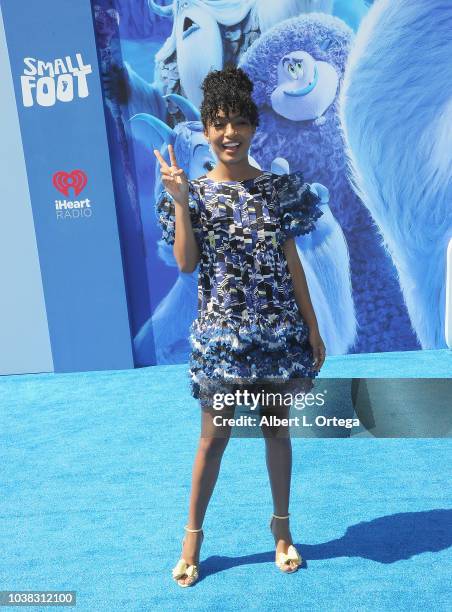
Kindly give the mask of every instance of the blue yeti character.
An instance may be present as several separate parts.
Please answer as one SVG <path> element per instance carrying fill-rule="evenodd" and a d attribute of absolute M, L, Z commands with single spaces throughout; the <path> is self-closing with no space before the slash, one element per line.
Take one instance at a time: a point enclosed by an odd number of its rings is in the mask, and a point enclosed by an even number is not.
<path fill-rule="evenodd" d="M 358 337 L 349 350 L 356 353 L 418 348 L 417 339 L 413 333 L 393 262 L 383 247 L 370 213 L 354 191 L 348 177 L 346 157 L 338 109 L 338 99 L 346 63 L 354 37 L 352 30 L 340 18 L 320 13 L 312 13 L 289 19 L 264 33 L 243 56 L 240 65 L 255 83 L 253 94 L 260 111 L 260 125 L 256 133 L 251 151 L 262 167 L 266 167 L 276 155 L 285 157 L 291 169 L 303 171 L 306 181 L 319 181 L 329 189 L 331 211 L 344 232 L 349 252 L 354 303 L 358 327 Z M 348 340 L 353 329 L 354 311 L 325 283 L 325 298 L 332 302 Z M 343 249 L 337 253 L 336 264 L 337 273 L 347 282 L 346 254 Z M 362 108 L 362 89 L 355 93 L 355 106 Z M 304 242 L 303 236 L 297 243 L 302 250 Z M 369 139 L 361 139 L 362 143 L 369 145 Z"/>
<path fill-rule="evenodd" d="M 382 0 L 375 3 L 362 23 L 346 70 L 340 102 L 341 117 L 353 181 L 357 193 L 370 213 L 394 262 L 411 323 L 423 349 L 446 348 L 444 333 L 445 307 L 445 269 L 447 244 L 452 235 L 452 105 L 450 87 L 452 80 L 452 3 L 441 0 L 400 0 L 396 2 Z M 382 328 L 379 308 L 376 315 Z"/>

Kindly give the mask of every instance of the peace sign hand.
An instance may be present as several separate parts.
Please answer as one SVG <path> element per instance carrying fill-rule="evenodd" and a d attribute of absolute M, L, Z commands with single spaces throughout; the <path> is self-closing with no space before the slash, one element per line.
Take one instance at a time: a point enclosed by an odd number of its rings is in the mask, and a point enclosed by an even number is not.
<path fill-rule="evenodd" d="M 154 153 L 160 163 L 161 167 L 160 169 L 162 181 L 167 192 L 173 197 L 175 201 L 182 204 L 187 203 L 188 205 L 188 195 L 189 187 L 187 178 L 183 170 L 178 167 L 173 147 L 170 143 L 168 146 L 168 150 L 171 162 L 171 166 L 168 165 L 158 150 L 154 148 Z"/>

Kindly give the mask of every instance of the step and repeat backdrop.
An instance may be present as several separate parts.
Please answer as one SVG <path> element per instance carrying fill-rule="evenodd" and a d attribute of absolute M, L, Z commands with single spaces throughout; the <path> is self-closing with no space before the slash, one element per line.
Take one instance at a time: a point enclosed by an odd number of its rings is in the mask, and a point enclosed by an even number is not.
<path fill-rule="evenodd" d="M 214 167 L 216 160 L 204 137 L 200 119 L 201 83 L 207 72 L 231 62 L 243 68 L 252 78 L 261 121 L 249 153 L 252 165 L 278 174 L 302 170 L 306 181 L 324 186 L 330 196 L 314 233 L 296 239 L 328 355 L 444 348 L 446 248 L 452 232 L 450 145 L 448 141 L 451 7 L 441 1 L 302 0 L 274 3 L 263 0 L 77 0 L 1 0 L 0 65 L 2 78 L 1 147 L 3 162 L 0 169 L 2 298 L 0 306 L 1 373 L 122 368 L 187 362 L 189 354 L 189 326 L 197 310 L 197 274 L 179 273 L 170 247 L 163 242 L 154 207 L 162 188 L 153 149 L 158 148 L 167 157 L 167 144 L 174 144 L 177 158 L 189 177 L 196 178 Z"/>

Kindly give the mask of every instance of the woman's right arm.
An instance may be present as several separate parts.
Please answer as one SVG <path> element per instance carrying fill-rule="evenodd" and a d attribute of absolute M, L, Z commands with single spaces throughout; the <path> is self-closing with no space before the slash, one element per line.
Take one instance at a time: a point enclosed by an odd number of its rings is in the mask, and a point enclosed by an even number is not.
<path fill-rule="evenodd" d="M 173 252 L 180 271 L 190 273 L 194 271 L 200 259 L 200 254 L 198 245 L 194 234 L 190 216 L 189 201 L 189 186 L 187 178 L 183 170 L 178 167 L 173 147 L 170 143 L 168 149 L 171 162 L 171 166 L 168 165 L 157 149 L 153 150 L 161 166 L 160 170 L 162 177 L 162 181 L 168 194 L 173 198 L 174 205 L 175 229 Z"/>

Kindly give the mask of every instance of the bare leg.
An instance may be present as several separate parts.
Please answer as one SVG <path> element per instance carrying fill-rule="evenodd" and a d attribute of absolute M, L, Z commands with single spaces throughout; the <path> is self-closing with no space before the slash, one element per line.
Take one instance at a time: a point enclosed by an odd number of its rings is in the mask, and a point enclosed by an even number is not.
<path fill-rule="evenodd" d="M 266 452 L 266 462 L 272 494 L 275 515 L 286 516 L 289 512 L 289 504 L 292 464 L 292 449 L 289 426 L 272 426 L 262 425 L 261 429 L 264 435 Z M 275 539 L 276 551 L 287 553 L 289 545 L 293 543 L 289 527 L 289 519 L 282 519 L 272 518 L 271 528 Z M 263 409 L 262 415 L 273 415 L 281 419 L 289 418 L 290 407 L 282 405 L 276 401 L 273 408 L 269 406 Z M 292 571 L 297 565 L 291 560 L 285 571 Z"/>
<path fill-rule="evenodd" d="M 189 506 L 188 527 L 192 529 L 198 529 L 202 527 L 203 522 L 207 508 L 217 480 L 224 451 L 230 439 L 231 425 L 214 426 L 213 420 L 215 416 L 232 416 L 222 410 L 218 412 L 211 410 L 202 410 L 201 425 L 202 431 L 193 467 L 191 493 Z M 182 556 L 188 564 L 198 564 L 203 532 L 186 532 Z M 177 581 L 181 583 L 188 583 L 192 580 L 186 576 Z"/>

